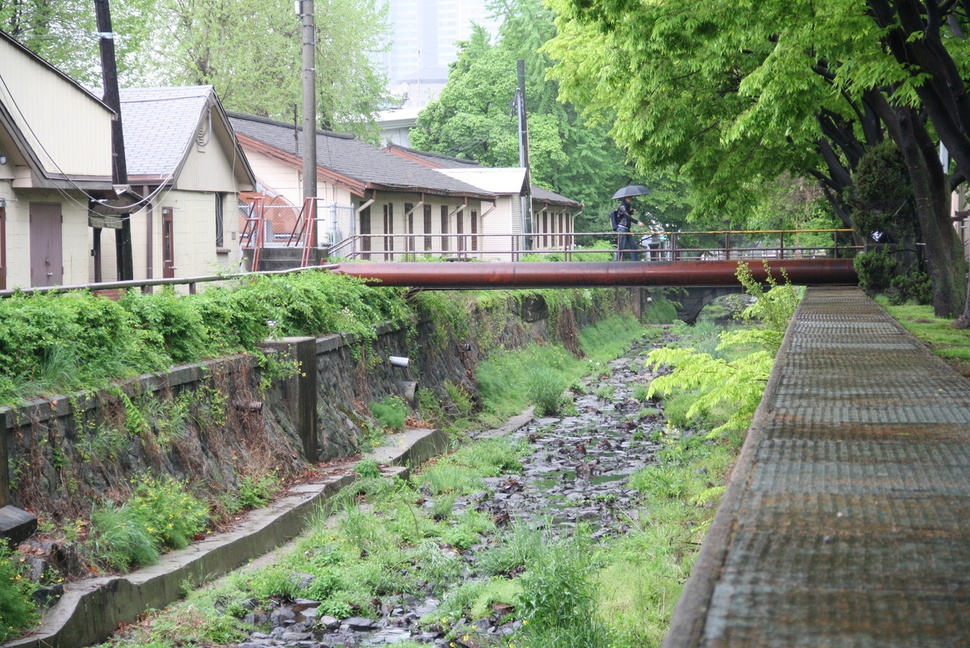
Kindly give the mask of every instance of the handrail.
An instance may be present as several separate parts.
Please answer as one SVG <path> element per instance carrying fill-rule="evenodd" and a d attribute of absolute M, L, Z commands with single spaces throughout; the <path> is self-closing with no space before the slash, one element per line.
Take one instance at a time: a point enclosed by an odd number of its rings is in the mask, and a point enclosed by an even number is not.
<path fill-rule="evenodd" d="M 567 261 L 576 253 L 610 256 L 617 251 L 613 248 L 588 248 L 577 244 L 577 239 L 600 240 L 619 237 L 615 232 L 550 232 L 527 234 L 440 234 L 360 234 L 347 238 L 329 249 L 330 258 L 360 259 L 392 261 L 403 259 L 441 258 L 454 261 L 507 258 L 511 261 L 519 261 L 526 256 L 546 256 L 565 253 Z M 638 241 L 651 234 L 664 240 L 663 247 L 653 249 L 654 260 L 689 260 L 747 258 L 801 258 L 855 253 L 865 247 L 854 242 L 839 242 L 840 235 L 853 235 L 853 229 L 833 229 L 791 230 L 721 230 L 652 232 L 646 229 L 630 233 Z M 808 234 L 827 234 L 832 236 L 832 243 L 825 245 L 793 245 L 791 241 Z M 723 244 L 682 246 L 678 243 L 687 238 L 712 236 L 723 237 Z M 500 247 L 482 245 L 487 240 L 508 239 L 510 244 Z M 778 236 L 778 242 L 742 240 Z M 637 252 L 646 255 L 651 249 L 640 247 Z M 376 241 L 378 245 L 363 245 L 363 241 Z M 421 249 L 420 240 L 425 240 L 425 249 Z"/>
<path fill-rule="evenodd" d="M 340 264 L 325 264 L 321 265 L 295 268 L 282 270 L 234 273 L 191 277 L 118 281 L 84 284 L 21 288 L 0 291 L 0 298 L 10 297 L 16 295 L 24 295 L 66 292 L 80 290 L 89 290 L 95 292 L 139 288 L 145 292 L 146 288 L 169 285 L 189 285 L 189 294 L 195 294 L 195 284 L 242 279 L 257 276 L 284 275 L 309 270 L 332 270 L 338 268 Z"/>
<path fill-rule="evenodd" d="M 577 238 L 616 238 L 616 232 L 557 232 L 525 234 L 360 234 L 344 239 L 328 249 L 330 259 L 380 259 L 388 261 L 439 258 L 444 261 L 472 261 L 498 256 L 517 262 L 528 256 L 540 257 L 563 253 L 567 261 L 572 259 L 574 254 L 612 256 L 617 252 L 612 248 L 591 249 L 576 245 Z M 862 245 L 837 243 L 839 234 L 853 234 L 852 229 L 818 229 L 814 230 L 718 230 L 667 232 L 633 231 L 633 235 L 639 238 L 651 233 L 666 237 L 671 243 L 688 236 L 725 236 L 725 247 L 678 247 L 673 245 L 654 250 L 653 261 L 738 260 L 830 257 L 841 252 L 848 254 L 864 249 Z M 0 298 L 21 294 L 31 294 L 77 290 L 107 291 L 134 288 L 145 290 L 154 286 L 187 285 L 190 294 L 194 294 L 198 283 L 226 281 L 254 276 L 284 274 L 310 269 L 335 269 L 338 264 L 308 265 L 308 255 L 304 252 L 300 267 L 283 270 L 234 273 L 207 276 L 103 282 L 94 284 L 24 288 L 0 291 Z M 830 234 L 834 237 L 832 246 L 785 246 L 785 236 L 799 234 Z M 780 246 L 755 245 L 733 246 L 729 242 L 749 235 L 778 235 Z M 403 250 L 385 249 L 375 246 L 363 252 L 360 241 L 369 240 L 409 240 L 413 245 L 405 245 Z M 436 250 L 418 250 L 417 241 L 430 238 L 440 244 L 444 239 L 449 247 L 453 241 L 456 249 Z M 500 250 L 484 249 L 482 245 L 470 245 L 472 239 L 479 243 L 496 238 L 510 239 L 509 247 Z M 350 246 L 351 252 L 344 256 L 335 253 Z M 641 247 L 638 252 L 646 256 L 652 251 Z M 551 241 L 560 245 L 548 245 Z"/>

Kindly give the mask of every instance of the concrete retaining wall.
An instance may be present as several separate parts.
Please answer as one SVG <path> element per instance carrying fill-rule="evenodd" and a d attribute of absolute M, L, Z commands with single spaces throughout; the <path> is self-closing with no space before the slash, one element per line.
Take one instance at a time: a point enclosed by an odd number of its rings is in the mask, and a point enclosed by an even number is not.
<path fill-rule="evenodd" d="M 267 343 L 278 358 L 297 361 L 300 374 L 264 385 L 265 374 L 249 356 L 239 356 L 176 368 L 166 375 L 145 376 L 97 393 L 80 393 L 35 401 L 19 408 L 0 408 L 0 466 L 8 466 L 0 479 L 0 507 L 7 505 L 41 513 L 55 522 L 87 517 L 92 503 L 109 496 L 123 499 L 136 476 L 161 473 L 187 482 L 211 500 L 237 492 L 247 478 L 274 470 L 282 477 L 296 475 L 318 462 L 358 454 L 368 426 L 374 424 L 367 405 L 393 394 L 412 399 L 417 389 L 430 389 L 445 406 L 449 405 L 446 383 L 461 386 L 473 400 L 478 399 L 473 370 L 489 348 L 515 348 L 556 337 L 568 347 L 576 347 L 577 329 L 625 308 L 637 312 L 641 303 L 635 289 L 614 289 L 612 302 L 601 301 L 599 309 L 563 312 L 550 324 L 547 306 L 539 300 L 510 301 L 508 307 L 472 314 L 468 339 L 442 342 L 429 323 L 422 323 L 411 337 L 401 328 L 382 327 L 376 341 L 361 346 L 352 336 L 290 339 Z M 408 357 L 408 367 L 392 366 L 390 356 Z"/>

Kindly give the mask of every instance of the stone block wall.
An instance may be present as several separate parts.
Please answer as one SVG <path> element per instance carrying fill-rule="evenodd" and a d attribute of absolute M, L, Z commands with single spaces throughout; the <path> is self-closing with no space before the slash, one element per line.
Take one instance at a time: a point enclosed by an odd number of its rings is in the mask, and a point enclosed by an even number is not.
<path fill-rule="evenodd" d="M 553 323 L 543 304 L 532 302 L 471 314 L 468 340 L 455 340 L 436 334 L 430 321 L 419 324 L 415 335 L 396 327 L 382 327 L 375 342 L 361 344 L 351 336 L 335 335 L 317 339 L 282 340 L 268 344 L 281 358 L 290 357 L 301 362 L 298 375 L 262 386 L 254 358 L 244 355 L 176 368 L 166 375 L 142 377 L 96 393 L 80 393 L 35 401 L 18 408 L 0 408 L 0 470 L 5 465 L 6 488 L 0 478 L 0 507 L 8 504 L 58 520 L 86 518 L 93 502 L 105 499 L 125 500 L 133 480 L 142 474 L 165 475 L 188 482 L 195 490 L 215 501 L 238 490 L 247 478 L 273 471 L 281 478 L 292 478 L 322 462 L 359 453 L 364 429 L 374 422 L 367 405 L 393 394 L 411 400 L 418 389 L 431 389 L 443 403 L 448 399 L 445 384 L 460 385 L 474 401 L 478 399 L 473 370 L 490 348 L 515 348 L 556 337 L 568 347 L 575 344 L 578 329 L 621 310 L 637 311 L 640 301 L 635 289 L 617 289 L 593 311 L 559 313 Z M 407 367 L 391 365 L 390 356 L 409 358 Z"/>

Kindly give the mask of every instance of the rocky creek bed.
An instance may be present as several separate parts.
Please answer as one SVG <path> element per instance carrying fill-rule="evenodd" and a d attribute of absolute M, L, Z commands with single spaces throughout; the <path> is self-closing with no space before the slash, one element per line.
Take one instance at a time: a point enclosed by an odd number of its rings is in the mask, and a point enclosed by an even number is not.
<path fill-rule="evenodd" d="M 535 418 L 509 435 L 527 442 L 534 452 L 523 460 L 523 473 L 487 478 L 484 491 L 454 501 L 457 510 L 472 506 L 499 521 L 551 525 L 557 534 L 570 534 L 579 523 L 588 526 L 595 541 L 608 542 L 610 536 L 624 533 L 636 508 L 636 493 L 627 487 L 627 477 L 653 460 L 658 447 L 650 438 L 665 425 L 658 403 L 641 403 L 632 397 L 636 385 L 647 385 L 652 378 L 637 355 L 648 348 L 646 343 L 584 382 L 583 393 L 575 394 L 575 414 L 559 418 Z M 439 648 L 461 646 L 472 648 L 498 644 L 518 628 L 518 622 L 505 622 L 506 612 L 498 608 L 490 618 L 453 620 L 429 629 L 418 621 L 435 612 L 440 602 L 429 594 L 425 598 L 409 595 L 390 596 L 380 601 L 381 616 L 375 619 L 359 617 L 339 619 L 317 613 L 319 602 L 304 599 L 278 603 L 274 609 L 249 612 L 244 619 L 260 629 L 238 645 L 242 648 L 309 648 L 378 646 L 407 641 Z M 475 574 L 476 547 L 460 553 L 468 574 Z M 490 436 L 496 432 L 486 432 L 477 436 Z"/>

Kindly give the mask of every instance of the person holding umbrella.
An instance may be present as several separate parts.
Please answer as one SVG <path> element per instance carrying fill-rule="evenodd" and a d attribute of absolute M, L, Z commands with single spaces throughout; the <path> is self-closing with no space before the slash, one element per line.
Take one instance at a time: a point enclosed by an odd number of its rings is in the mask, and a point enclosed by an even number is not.
<path fill-rule="evenodd" d="M 645 225 L 634 216 L 636 210 L 632 205 L 633 196 L 649 194 L 649 189 L 641 185 L 632 185 L 619 190 L 612 198 L 622 200 L 617 210 L 617 227 L 618 237 L 616 261 L 627 259 L 632 260 L 640 260 L 637 243 L 634 237 L 630 232 L 634 222 L 641 227 Z"/>

